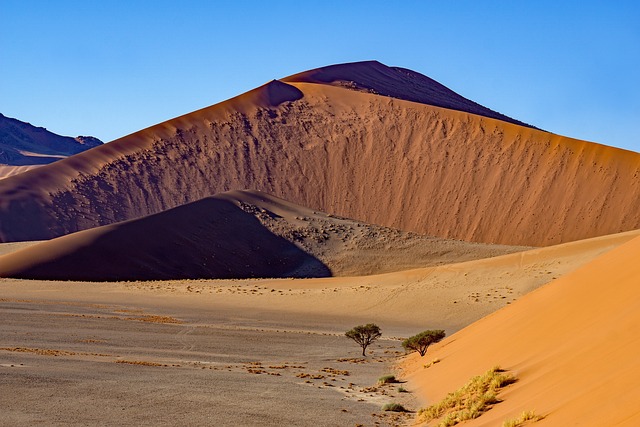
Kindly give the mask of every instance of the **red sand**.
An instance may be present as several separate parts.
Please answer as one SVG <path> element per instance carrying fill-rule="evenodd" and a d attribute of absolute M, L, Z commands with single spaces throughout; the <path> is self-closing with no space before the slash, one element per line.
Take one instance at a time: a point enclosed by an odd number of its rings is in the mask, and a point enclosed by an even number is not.
<path fill-rule="evenodd" d="M 503 401 L 475 421 L 465 422 L 465 426 L 496 426 L 528 409 L 547 417 L 535 424 L 561 426 L 571 425 L 588 426 L 640 426 L 640 368 L 637 362 L 640 349 L 640 291 L 638 287 L 640 246 L 640 238 L 636 238 L 583 267 L 527 295 L 511 305 L 482 319 L 440 343 L 423 358 L 413 354 L 405 364 L 411 385 L 417 386 L 428 404 L 437 402 L 447 393 L 460 387 L 473 376 L 481 374 L 493 366 L 498 365 L 516 375 L 518 381 L 499 396 Z M 442 361 L 426 369 L 421 365 L 437 357 Z"/>

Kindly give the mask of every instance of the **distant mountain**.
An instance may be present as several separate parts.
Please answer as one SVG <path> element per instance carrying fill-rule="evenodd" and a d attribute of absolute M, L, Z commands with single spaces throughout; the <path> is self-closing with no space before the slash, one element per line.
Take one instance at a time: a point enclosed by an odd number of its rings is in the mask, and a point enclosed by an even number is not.
<path fill-rule="evenodd" d="M 48 164 L 83 151 L 102 145 L 102 141 L 94 137 L 88 136 L 79 136 L 75 138 L 55 134 L 42 127 L 37 127 L 25 122 L 0 114 L 0 165 L 9 166 L 30 166 Z"/>

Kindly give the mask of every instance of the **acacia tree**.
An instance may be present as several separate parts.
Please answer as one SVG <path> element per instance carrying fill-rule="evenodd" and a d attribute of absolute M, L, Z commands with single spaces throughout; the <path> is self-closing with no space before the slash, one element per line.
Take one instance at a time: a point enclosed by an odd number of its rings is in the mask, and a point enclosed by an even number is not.
<path fill-rule="evenodd" d="M 352 339 L 362 347 L 362 352 L 363 356 L 367 356 L 365 352 L 367 347 L 381 336 L 381 332 L 379 327 L 373 323 L 369 323 L 369 324 L 357 326 L 350 330 L 345 333 L 346 337 Z"/>
<path fill-rule="evenodd" d="M 442 340 L 445 336 L 444 330 L 426 330 L 403 341 L 402 346 L 407 350 L 413 350 L 418 352 L 423 357 L 426 353 L 427 349 L 430 345 L 438 342 Z"/>

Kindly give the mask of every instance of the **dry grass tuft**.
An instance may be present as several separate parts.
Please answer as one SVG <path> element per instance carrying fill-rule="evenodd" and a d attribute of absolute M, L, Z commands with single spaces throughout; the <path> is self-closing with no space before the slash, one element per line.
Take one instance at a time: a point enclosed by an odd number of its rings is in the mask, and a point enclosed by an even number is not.
<path fill-rule="evenodd" d="M 533 410 L 531 411 L 526 411 L 521 414 L 518 418 L 504 421 L 503 427 L 518 427 L 527 424 L 528 421 L 535 422 L 543 419 L 545 417 L 537 415 Z"/>
<path fill-rule="evenodd" d="M 440 362 L 440 359 L 438 358 L 436 358 L 432 360 L 432 361 L 428 363 L 423 365 L 423 368 L 428 368 Z"/>
<path fill-rule="evenodd" d="M 395 403 L 387 403 L 389 404 L 385 404 L 382 408 L 383 411 L 402 412 L 407 412 L 403 405 Z"/>
<path fill-rule="evenodd" d="M 494 367 L 481 376 L 474 377 L 465 385 L 454 392 L 448 394 L 441 402 L 419 411 L 419 416 L 426 421 L 442 418 L 439 427 L 448 427 L 453 426 L 463 421 L 476 418 L 489 409 L 491 405 L 498 403 L 497 394 L 500 389 L 516 381 L 512 376 L 506 374 L 498 367 Z"/>
<path fill-rule="evenodd" d="M 380 377 L 378 380 L 378 384 L 384 384 L 397 383 L 398 381 L 394 375 L 387 375 Z"/>

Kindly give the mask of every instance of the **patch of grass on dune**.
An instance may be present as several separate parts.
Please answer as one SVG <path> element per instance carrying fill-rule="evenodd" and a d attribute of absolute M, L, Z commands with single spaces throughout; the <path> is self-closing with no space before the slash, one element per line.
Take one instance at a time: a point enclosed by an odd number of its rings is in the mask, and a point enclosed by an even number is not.
<path fill-rule="evenodd" d="M 448 427 L 453 426 L 463 421 L 476 418 L 483 414 L 493 405 L 499 402 L 497 394 L 500 389 L 514 382 L 515 378 L 511 375 L 505 374 L 503 370 L 498 367 L 494 367 L 482 375 L 472 378 L 469 382 L 459 389 L 450 393 L 440 402 L 420 410 L 419 415 L 423 421 L 429 421 L 442 418 L 439 424 L 442 427 Z"/>
<path fill-rule="evenodd" d="M 518 418 L 504 421 L 503 427 L 519 427 L 526 424 L 528 420 L 529 421 L 534 422 L 541 420 L 545 417 L 535 414 L 535 411 L 524 411 Z"/>

